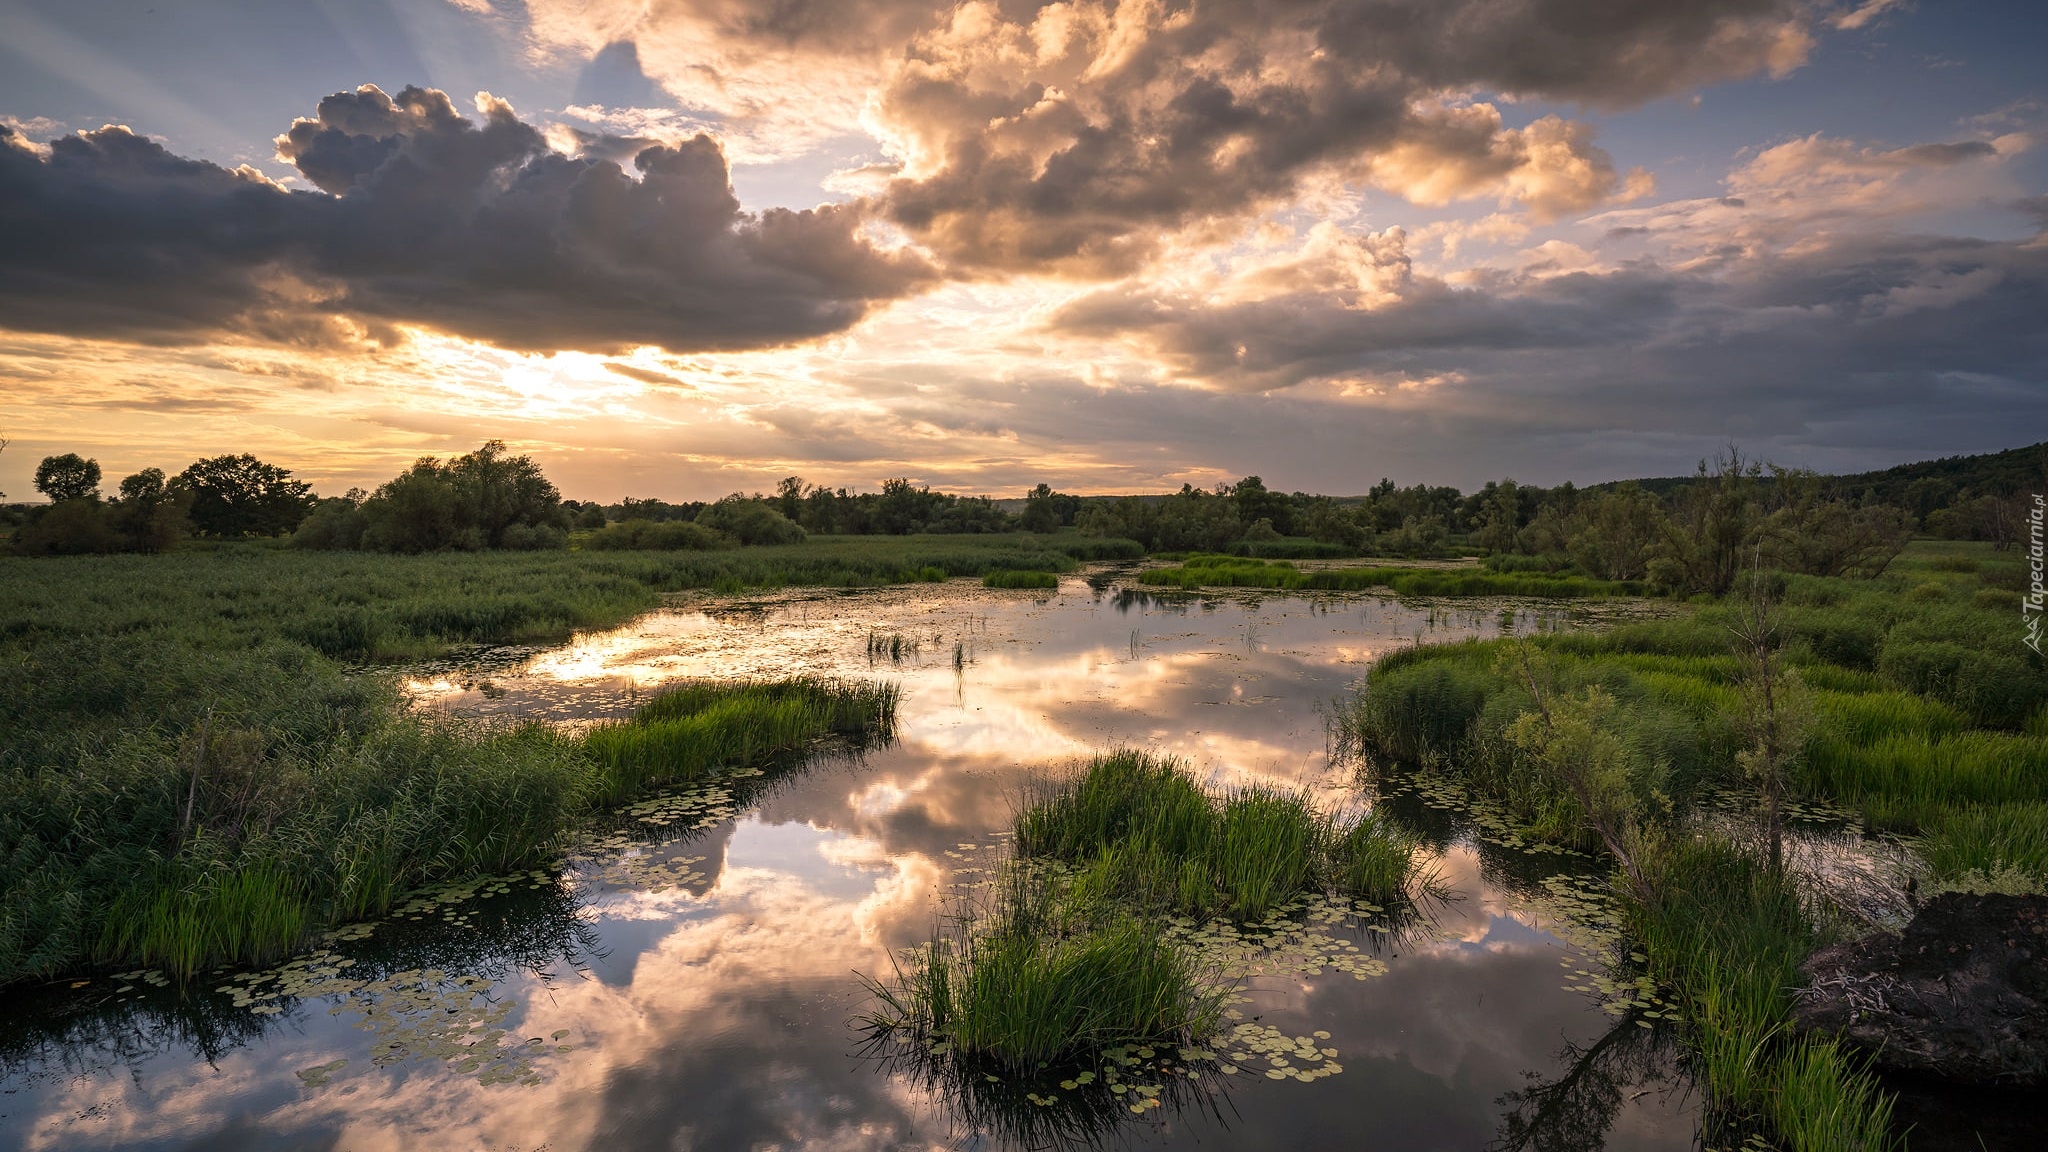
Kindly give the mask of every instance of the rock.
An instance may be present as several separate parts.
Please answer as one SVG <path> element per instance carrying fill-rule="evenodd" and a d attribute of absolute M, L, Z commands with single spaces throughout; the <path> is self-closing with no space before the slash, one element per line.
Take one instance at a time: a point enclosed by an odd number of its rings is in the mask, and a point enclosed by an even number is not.
<path fill-rule="evenodd" d="M 1817 950 L 1804 965 L 1811 984 L 1797 996 L 1797 1027 L 1834 1035 L 1873 1055 L 1880 1068 L 1964 1083 L 2033 1086 L 2048 1085 L 2048 897 L 1945 893 L 1927 902 L 1899 935 L 1885 933 Z"/>

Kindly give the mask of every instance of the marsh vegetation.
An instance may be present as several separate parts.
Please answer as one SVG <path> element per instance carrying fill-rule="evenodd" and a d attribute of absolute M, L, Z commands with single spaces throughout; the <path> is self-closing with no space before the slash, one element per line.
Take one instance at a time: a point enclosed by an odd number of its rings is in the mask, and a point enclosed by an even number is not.
<path fill-rule="evenodd" d="M 1186 1062 L 1209 1058 L 1225 1027 L 1233 977 L 1187 937 L 1169 930 L 1220 917 L 1234 924 L 1273 924 L 1312 895 L 1404 906 L 1427 879 L 1419 873 L 1416 841 L 1371 814 L 1336 815 L 1320 811 L 1307 794 L 1254 786 L 1217 794 L 1200 788 L 1185 763 L 1127 748 L 1097 755 L 1071 777 L 1038 784 L 1014 822 L 1015 857 L 1004 863 L 977 903 L 951 919 L 947 931 L 910 953 L 891 980 L 867 980 L 878 1005 L 865 1017 L 868 1027 L 979 1069 L 1049 1081 L 1117 1083 L 1114 1067 L 1129 1050 L 1172 1047 Z"/>
<path fill-rule="evenodd" d="M 1509 811 L 1527 837 L 1603 852 L 1616 868 L 1630 935 L 1652 974 L 1680 992 L 1694 1065 L 1710 1095 L 1714 1131 L 1770 1133 L 1794 1148 L 1890 1148 L 1889 1099 L 1865 1066 L 1867 1056 L 1789 1029 L 1801 961 L 1844 920 L 1782 863 L 1785 811 L 1847 811 L 1872 833 L 1905 838 L 1921 860 L 1918 890 L 2040 890 L 2046 882 L 2037 834 L 2048 797 L 2048 670 L 2007 638 L 2019 604 L 2012 569 L 1979 547 L 1925 544 L 1906 552 L 1883 578 L 1858 580 L 1751 571 L 1730 597 L 1668 618 L 1519 640 L 1414 648 L 1379 661 L 1348 725 L 1381 762 L 1449 776 Z"/>
<path fill-rule="evenodd" d="M 329 713 L 289 728 L 289 715 L 207 711 L 192 732 L 176 737 L 158 733 L 67 746 L 69 770 L 15 771 L 0 805 L 0 827 L 11 860 L 33 864 L 32 874 L 7 889 L 0 949 L 0 980 L 53 975 L 85 965 L 142 965 L 182 982 L 215 964 L 271 962 L 334 925 L 380 916 L 423 886 L 513 872 L 551 861 L 589 816 L 659 785 L 689 782 L 719 771 L 755 769 L 831 735 L 858 742 L 887 737 L 894 719 L 895 690 L 875 684 L 797 678 L 785 681 L 684 684 L 653 697 L 630 718 L 569 736 L 547 726 L 436 718 L 397 708 L 387 686 L 334 681 Z M 265 701 L 288 711 L 304 699 Z"/>
<path fill-rule="evenodd" d="M 1800 961 L 1844 924 L 1773 841 L 1792 829 L 1850 826 L 1909 846 L 1920 891 L 2040 889 L 2048 857 L 2048 675 L 2012 641 L 2020 572 L 1998 543 L 1920 542 L 1893 556 L 1897 522 L 1795 475 L 1724 466 L 1683 488 L 1564 497 L 1496 484 L 1477 505 L 1443 504 L 1441 521 L 1383 522 L 1405 489 L 1354 505 L 1268 492 L 1253 483 L 1135 504 L 1033 493 L 1023 534 L 827 536 L 771 496 L 685 508 L 635 501 L 627 517 L 562 503 L 546 540 L 512 531 L 420 546 L 418 556 L 296 547 L 209 533 L 167 555 L 0 560 L 0 853 L 12 871 L 0 913 L 0 981 L 136 964 L 177 981 L 221 961 L 271 961 L 335 924 L 400 909 L 423 887 L 512 874 L 555 859 L 572 829 L 645 795 L 836 739 L 853 745 L 888 732 L 896 689 L 827 675 L 765 681 L 688 682 L 579 728 L 428 714 L 404 700 L 388 663 L 554 639 L 639 618 L 672 593 L 923 584 L 1050 590 L 1085 560 L 1138 558 L 1104 507 L 1151 545 L 1212 531 L 1175 567 L 1088 579 L 1104 610 L 1194 617 L 1245 610 L 1230 657 L 1261 659 L 1260 591 L 1376 591 L 1424 597 L 1539 596 L 1602 612 L 1601 599 L 1657 591 L 1664 607 L 1611 626 L 1381 654 L 1344 724 L 1383 775 L 1447 778 L 1505 815 L 1515 843 L 1583 852 L 1613 864 L 1626 968 L 1671 999 L 1628 1025 L 1672 1030 L 1707 1094 L 1712 1139 L 1773 1139 L 1791 1148 L 1882 1147 L 1898 1137 L 1862 1054 L 1789 1030 Z M 1179 1099 L 1256 1056 L 1284 1078 L 1320 1078 L 1339 1063 L 1301 1036 L 1244 1038 L 1230 1007 L 1242 957 L 1307 933 L 1297 972 L 1371 974 L 1378 955 L 1317 920 L 1392 933 L 1416 892 L 1420 815 L 1389 799 L 1339 819 L 1284 787 L 1209 793 L 1171 761 L 1117 752 L 1029 793 L 1005 865 L 881 986 L 879 1016 L 934 1091 L 1060 1139 Z M 914 616 L 848 625 L 843 655 L 904 678 L 938 671 L 964 702 L 979 632 L 937 628 Z M 1146 663 L 1166 641 L 1116 619 L 1114 645 L 1079 648 L 1094 669 Z M 1490 548 L 1477 564 L 1298 565 L 1370 547 L 1414 555 Z M 141 515 L 185 499 L 169 482 L 134 485 L 91 516 Z M 1215 704 L 1256 704 L 1252 676 L 1163 714 L 1199 729 Z M 407 492 L 462 492 L 455 462 L 409 473 Z M 1007 526 L 980 508 L 925 500 L 933 522 Z M 49 479 L 78 517 L 89 470 L 66 462 Z M 1455 634 L 1506 632 L 1514 607 L 1487 602 Z M 982 603 L 1057 614 L 1074 596 L 982 596 Z M 1401 638 L 1436 632 L 1442 607 L 1403 605 Z M 1944 504 L 1915 515 L 1958 536 L 1977 531 Z M 689 875 L 687 863 L 655 861 L 631 875 Z M 1959 508 L 1997 510 L 1958 488 Z"/>

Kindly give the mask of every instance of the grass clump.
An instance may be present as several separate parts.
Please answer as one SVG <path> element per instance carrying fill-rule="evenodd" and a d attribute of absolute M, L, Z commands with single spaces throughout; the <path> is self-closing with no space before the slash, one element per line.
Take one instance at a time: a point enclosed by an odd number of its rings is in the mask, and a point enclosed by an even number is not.
<path fill-rule="evenodd" d="M 1076 885 L 1107 900 L 1149 910 L 1191 915 L 1225 914 L 1245 920 L 1260 919 L 1305 892 L 1337 890 L 1384 903 L 1406 899 L 1413 876 L 1414 844 L 1387 823 L 1369 815 L 1342 819 L 1319 812 L 1306 794 L 1251 788 L 1214 796 L 1195 785 L 1180 762 L 1132 749 L 1098 755 L 1074 778 L 1048 787 L 1016 820 L 1017 851 L 1022 858 L 1055 861 L 1077 870 Z"/>
<path fill-rule="evenodd" d="M 950 931 L 913 952 L 892 983 L 867 981 L 878 1007 L 863 1020 L 873 1030 L 910 1034 L 932 1050 L 1015 1074 L 1089 1060 L 1115 1045 L 1127 1043 L 1195 1043 L 1216 1031 L 1221 1023 L 1222 993 L 1197 971 L 1194 959 L 1136 916 L 1106 908 L 1078 887 L 1011 871 L 990 908 L 955 921 Z"/>
<path fill-rule="evenodd" d="M 1826 1039 L 1792 1036 L 1790 991 L 1801 981 L 1799 966 L 1817 941 L 1793 879 L 1728 842 L 1684 837 L 1643 856 L 1650 894 L 1622 904 L 1630 936 L 1640 944 L 1652 976 L 1675 989 L 1690 1023 L 1695 1065 L 1709 1097 L 1708 1131 L 1735 1134 L 1766 1127 L 1796 1152 L 1882 1152 L 1901 1143 L 1890 1131 L 1891 1101 L 1866 1067 L 1867 1060 Z"/>
<path fill-rule="evenodd" d="M 934 940 L 909 954 L 891 982 L 868 981 L 877 1006 L 863 1021 L 875 1034 L 908 1037 L 930 1054 L 1013 1075 L 1093 1060 L 1123 1044 L 1201 1046 L 1219 1033 L 1228 983 L 1164 928 L 1164 916 L 1224 914 L 1253 921 L 1279 914 L 1307 893 L 1338 890 L 1388 903 L 1405 899 L 1414 879 L 1415 844 L 1371 815 L 1343 821 L 1321 814 L 1304 794 L 1253 788 L 1213 795 L 1198 787 L 1178 761 L 1131 749 L 1100 754 L 1071 778 L 1045 786 L 1015 821 L 1017 858 L 1004 865 L 986 906 L 956 919 Z"/>
<path fill-rule="evenodd" d="M 891 728 L 900 689 L 888 684 L 800 677 L 780 681 L 696 682 L 664 690 L 639 709 L 629 721 L 594 726 L 581 734 L 581 747 L 602 769 L 595 793 L 599 804 L 618 803 L 649 787 L 693 781 L 720 767 L 756 765 L 831 735 L 860 740 Z"/>
<path fill-rule="evenodd" d="M 2037 891 L 2048 890 L 2048 803 L 2036 803 L 1951 806 L 1927 820 L 1917 846 L 1937 882 L 1966 887 L 1998 877 L 2017 874 L 2021 885 Z"/>
<path fill-rule="evenodd" d="M 983 586 L 994 589 L 1054 589 L 1058 587 L 1059 575 L 1053 572 L 1005 570 L 987 573 L 983 578 Z"/>

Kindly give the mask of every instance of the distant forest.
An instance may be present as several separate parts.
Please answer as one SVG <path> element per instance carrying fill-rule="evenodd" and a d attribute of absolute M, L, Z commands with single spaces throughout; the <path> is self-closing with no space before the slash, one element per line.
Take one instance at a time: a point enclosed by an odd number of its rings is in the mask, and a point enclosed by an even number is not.
<path fill-rule="evenodd" d="M 495 441 L 448 461 L 425 457 L 376 489 L 320 498 L 286 469 L 245 454 L 199 459 L 173 476 L 153 467 L 122 479 L 109 496 L 98 463 L 71 453 L 44 458 L 34 478 L 47 503 L 0 505 L 9 551 L 26 555 L 164 551 L 191 540 L 282 539 L 295 548 L 410 552 L 496 549 L 708 549 L 799 543 L 811 535 L 1067 533 L 1135 540 L 1149 553 L 1217 552 L 1272 558 L 1485 556 L 1501 569 L 1578 570 L 1609 581 L 1643 579 L 1681 590 L 1721 591 L 1742 563 L 1739 552 L 1763 550 L 1778 568 L 1828 575 L 1879 572 L 1916 533 L 2009 546 L 2020 538 L 2032 493 L 2048 490 L 2048 442 L 1988 455 L 1954 457 L 1837 477 L 1747 459 L 1733 446 L 1687 476 L 1548 488 L 1501 479 L 1469 493 L 1447 486 L 1378 484 L 1363 496 L 1336 497 L 1269 490 L 1257 475 L 1218 487 L 1151 496 L 1081 496 L 1039 485 L 1018 500 L 948 494 L 893 477 L 872 493 L 817 486 L 789 476 L 771 493 L 735 494 L 707 503 L 630 498 L 611 504 L 564 499 L 535 462 Z"/>

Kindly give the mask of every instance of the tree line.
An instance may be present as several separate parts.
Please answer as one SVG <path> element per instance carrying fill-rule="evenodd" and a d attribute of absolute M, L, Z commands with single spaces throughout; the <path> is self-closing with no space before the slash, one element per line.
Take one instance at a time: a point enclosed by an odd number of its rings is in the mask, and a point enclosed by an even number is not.
<path fill-rule="evenodd" d="M 34 485 L 51 503 L 23 510 L 10 544 L 13 552 L 30 555 L 163 551 L 194 535 L 228 538 L 277 535 L 295 529 L 315 503 L 307 483 L 291 479 L 291 471 L 262 462 L 252 455 L 224 455 L 197 460 L 174 476 L 152 466 L 121 479 L 112 498 L 102 494 L 103 471 L 97 461 L 69 453 L 43 458 L 34 475 Z"/>
<path fill-rule="evenodd" d="M 187 538 L 290 537 L 294 547 L 395 552 L 564 548 L 683 549 L 796 543 L 813 534 L 889 535 L 1067 531 L 1136 540 L 1149 552 L 1226 552 L 1269 557 L 1392 555 L 1421 558 L 1480 553 L 1502 569 L 1577 570 L 1601 579 L 1646 581 L 1684 593 L 1723 593 L 1758 555 L 1781 570 L 1826 575 L 1877 574 L 1916 532 L 2009 546 L 2018 536 L 2027 484 L 2048 470 L 2048 445 L 1843 478 L 1746 459 L 1733 445 L 1683 478 L 1544 488 L 1504 478 L 1467 493 L 1449 486 L 1377 484 L 1361 498 L 1269 490 L 1259 476 L 1160 496 L 1082 497 L 1037 484 L 1011 512 L 985 496 L 954 495 L 892 477 L 871 493 L 828 487 L 787 476 L 773 491 L 693 503 L 631 498 L 609 504 L 564 499 L 536 462 L 494 441 L 451 459 L 423 458 L 376 489 L 320 499 L 289 471 L 246 454 L 202 458 L 174 476 L 152 467 L 120 480 L 116 496 L 102 496 L 100 465 L 73 453 L 44 458 L 34 478 L 49 505 L 18 507 L 12 550 L 29 555 L 164 550 Z"/>

